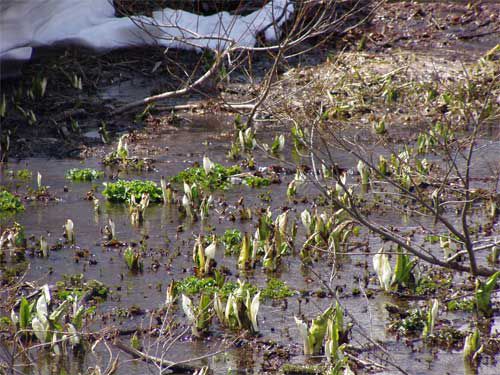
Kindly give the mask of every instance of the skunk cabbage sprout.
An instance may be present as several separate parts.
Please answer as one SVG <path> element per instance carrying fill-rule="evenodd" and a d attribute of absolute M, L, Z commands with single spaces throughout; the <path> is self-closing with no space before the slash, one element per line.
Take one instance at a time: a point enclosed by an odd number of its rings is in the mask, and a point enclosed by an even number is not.
<path fill-rule="evenodd" d="M 383 253 L 384 249 L 382 247 L 373 258 L 373 265 L 374 269 L 377 274 L 380 285 L 385 291 L 389 291 L 391 286 L 392 275 L 392 271 L 390 263 L 387 254 Z"/>
<path fill-rule="evenodd" d="M 73 244 L 75 243 L 74 224 L 72 220 L 71 219 L 67 219 L 65 226 L 65 231 L 66 239 L 69 244 Z"/>
<path fill-rule="evenodd" d="M 204 156 L 203 159 L 203 168 L 205 172 L 207 175 L 212 171 L 215 166 L 215 164 L 206 156 Z"/>

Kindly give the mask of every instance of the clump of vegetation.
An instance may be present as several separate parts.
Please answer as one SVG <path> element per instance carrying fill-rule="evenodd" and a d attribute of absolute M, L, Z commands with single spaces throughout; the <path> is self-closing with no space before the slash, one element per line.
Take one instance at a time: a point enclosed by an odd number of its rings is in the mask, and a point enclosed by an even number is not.
<path fill-rule="evenodd" d="M 233 184 L 232 177 L 236 177 L 240 181 L 251 187 L 256 188 L 270 185 L 271 181 L 270 178 L 246 174 L 241 174 L 241 168 L 237 165 L 226 167 L 220 164 L 212 162 L 208 157 L 204 157 L 203 162 L 203 166 L 196 165 L 181 172 L 175 176 L 172 177 L 170 181 L 174 183 L 183 183 L 189 185 L 195 185 L 204 190 L 214 191 L 215 190 L 226 190 Z"/>
<path fill-rule="evenodd" d="M 137 225 L 141 224 L 144 220 L 145 209 L 149 206 L 149 195 L 144 192 L 138 204 L 134 195 L 132 195 L 129 201 L 129 211 L 132 225 Z"/>
<path fill-rule="evenodd" d="M 471 299 L 461 299 L 457 300 L 453 300 L 448 302 L 447 305 L 447 309 L 450 311 L 465 311 L 470 312 L 474 310 L 475 304 L 473 300 Z"/>
<path fill-rule="evenodd" d="M 94 169 L 89 168 L 77 169 L 79 168 L 75 168 L 68 170 L 66 173 L 66 178 L 69 179 L 76 181 L 92 181 L 100 178 L 103 177 L 104 173 L 102 171 L 98 171 Z"/>
<path fill-rule="evenodd" d="M 474 332 L 467 336 L 464 343 L 463 356 L 464 360 L 468 362 L 474 364 L 477 360 L 477 356 L 481 353 L 482 349 L 480 334 L 479 330 L 476 328 Z"/>
<path fill-rule="evenodd" d="M 24 210 L 24 206 L 21 202 L 20 198 L 13 194 L 5 190 L 1 190 L 0 193 L 0 212 L 6 211 L 13 212 L 19 212 Z"/>
<path fill-rule="evenodd" d="M 199 278 L 195 276 L 190 276 L 175 283 L 174 290 L 174 295 L 183 294 L 190 296 L 205 293 L 211 295 L 216 292 L 223 298 L 227 298 L 230 294 L 241 286 L 236 282 L 222 280 L 224 281 L 217 280 L 218 276 L 215 277 Z M 290 288 L 287 284 L 280 280 L 271 277 L 268 281 L 266 286 L 260 292 L 263 299 L 283 299 L 295 295 L 296 291 Z M 257 287 L 249 283 L 245 283 L 243 287 L 245 294 L 247 290 L 251 296 L 255 295 L 259 290 Z"/>
<path fill-rule="evenodd" d="M 344 210 L 338 210 L 331 215 L 326 212 L 320 214 L 316 211 L 311 213 L 305 209 L 300 216 L 304 229 L 306 230 L 307 240 L 302 247 L 300 254 L 303 262 L 307 263 L 311 262 L 312 256 L 315 255 L 315 249 L 318 248 L 330 249 L 334 253 L 341 251 L 347 251 L 347 245 L 349 240 L 353 235 L 357 235 L 359 230 L 354 221 L 348 219 Z"/>
<path fill-rule="evenodd" d="M 143 264 L 142 259 L 140 252 L 136 251 L 135 251 L 129 246 L 125 251 L 123 255 L 124 260 L 129 270 L 133 272 L 142 272 L 143 268 Z"/>
<path fill-rule="evenodd" d="M 250 187 L 254 188 L 258 188 L 262 187 L 271 185 L 271 181 L 269 178 L 256 176 L 249 176 L 244 178 L 244 183 Z"/>
<path fill-rule="evenodd" d="M 407 311 L 403 311 L 399 309 L 393 313 L 390 317 L 392 322 L 388 328 L 392 331 L 398 332 L 404 336 L 415 335 L 419 335 L 425 328 L 426 315 L 424 310 L 416 308 L 418 309 L 411 309 Z"/>
<path fill-rule="evenodd" d="M 242 232 L 237 229 L 227 229 L 221 238 L 221 242 L 225 245 L 225 254 L 230 255 L 239 254 L 241 248 L 241 244 L 243 237 Z"/>
<path fill-rule="evenodd" d="M 74 349 L 82 348 L 82 330 L 85 317 L 91 314 L 95 308 L 86 309 L 77 296 L 71 295 L 62 301 L 57 301 L 52 298 L 48 285 L 44 285 L 41 289 L 40 296 L 37 300 L 31 303 L 23 296 L 20 300 L 18 312 L 12 311 L 11 316 L 12 322 L 25 338 L 35 339 L 43 346 L 49 348 L 55 355 L 59 355 L 67 350 L 68 344 Z"/>
<path fill-rule="evenodd" d="M 62 300 L 65 300 L 69 296 L 73 294 L 80 298 L 85 295 L 85 299 L 88 300 L 102 301 L 106 299 L 111 292 L 109 287 L 103 283 L 95 279 L 85 280 L 83 274 L 79 273 L 80 274 L 62 275 L 62 280 L 56 282 L 57 292 L 57 297 Z"/>
<path fill-rule="evenodd" d="M 152 160 L 148 159 L 142 159 L 129 155 L 128 144 L 127 145 L 128 133 L 120 137 L 116 150 L 109 153 L 103 158 L 102 163 L 107 166 L 115 166 L 127 170 L 136 170 L 140 171 L 144 170 L 148 171 L 153 169 L 152 164 Z"/>
<path fill-rule="evenodd" d="M 384 253 L 384 249 L 382 247 L 379 251 L 373 258 L 373 264 L 381 286 L 386 292 L 396 287 L 400 289 L 404 287 L 409 288 L 413 288 L 415 285 L 415 277 L 413 273 L 413 270 L 417 262 L 415 259 L 411 259 L 399 245 L 397 249 L 398 253 L 396 259 L 396 265 L 393 272 L 387 255 Z"/>
<path fill-rule="evenodd" d="M 451 326 L 445 325 L 439 329 L 439 331 L 435 332 L 433 336 L 426 337 L 426 344 L 438 345 L 449 350 L 454 349 L 458 350 L 461 346 L 464 341 L 465 333 Z"/>
<path fill-rule="evenodd" d="M 32 178 L 32 173 L 30 170 L 26 169 L 19 169 L 21 170 L 17 170 L 14 174 L 14 171 L 9 171 L 9 173 L 11 176 L 15 176 L 17 179 L 22 180 L 28 180 Z"/>
<path fill-rule="evenodd" d="M 35 189 L 28 187 L 28 194 L 26 197 L 27 200 L 42 201 L 46 202 L 49 201 L 56 200 L 56 198 L 49 190 L 49 186 L 43 185 L 42 182 L 42 174 L 39 172 L 37 172 L 36 185 Z"/>
<path fill-rule="evenodd" d="M 182 307 L 185 314 L 188 320 L 191 325 L 191 329 L 193 336 L 200 337 L 208 331 L 212 318 L 210 308 L 210 297 L 206 294 L 203 293 L 200 298 L 198 306 L 195 307 L 191 299 L 183 294 L 182 297 Z"/>
<path fill-rule="evenodd" d="M 239 173 L 241 173 L 241 168 L 236 165 L 227 167 L 214 162 L 211 168 L 207 168 L 196 166 L 187 169 L 181 172 L 177 175 L 171 178 L 172 182 L 180 183 L 184 182 L 191 185 L 191 184 L 195 183 L 203 189 L 212 190 L 225 190 L 229 188 L 231 184 L 230 177 Z"/>
<path fill-rule="evenodd" d="M 440 287 L 445 288 L 450 285 L 450 280 L 440 280 L 440 283 L 438 283 L 432 278 L 428 276 L 423 276 L 419 281 L 415 289 L 415 293 L 418 295 L 431 295 L 437 292 Z"/>
<path fill-rule="evenodd" d="M 476 303 L 478 311 L 482 313 L 488 317 L 492 316 L 492 308 L 491 295 L 496 285 L 496 281 L 500 276 L 500 270 L 491 276 L 484 282 L 476 278 L 476 289 L 475 293 Z"/>
<path fill-rule="evenodd" d="M 214 291 L 219 288 L 214 278 L 210 277 L 200 279 L 195 276 L 191 276 L 176 282 L 174 286 L 174 294 L 194 295 L 204 291 L 209 293 Z"/>
<path fill-rule="evenodd" d="M 295 295 L 297 292 L 292 289 L 284 282 L 278 279 L 274 278 L 270 278 L 267 282 L 266 288 L 262 289 L 261 294 L 262 298 L 267 299 L 265 298 L 274 299 L 283 299 Z"/>
<path fill-rule="evenodd" d="M 288 215 L 289 211 L 286 211 L 276 217 L 274 221 L 272 219 L 272 213 L 270 209 L 260 214 L 258 227 L 252 239 L 247 232 L 243 237 L 239 253 L 238 264 L 238 268 L 242 270 L 250 269 L 255 267 L 257 262 L 261 261 L 263 269 L 270 271 L 274 271 L 279 267 L 280 263 L 281 257 L 289 253 L 293 246 L 293 240 L 295 235 L 293 233 L 289 234 Z M 291 232 L 295 232 L 295 226 L 293 224 Z"/>
<path fill-rule="evenodd" d="M 174 286 L 174 295 L 183 294 L 190 296 L 201 293 L 211 295 L 217 292 L 221 297 L 226 298 L 240 286 L 237 282 L 227 281 L 217 273 L 215 277 L 199 278 L 195 276 L 191 276 L 176 282 Z M 249 291 L 252 296 L 256 294 L 258 290 L 256 287 L 246 282 L 243 287 L 244 291 Z"/>
<path fill-rule="evenodd" d="M 257 317 L 260 305 L 260 292 L 256 293 L 252 298 L 249 291 L 245 289 L 245 284 L 238 280 L 238 289 L 231 293 L 228 297 L 224 308 L 222 301 L 216 292 L 213 298 L 214 310 L 219 321 L 224 326 L 233 329 L 246 330 L 253 333 L 257 333 L 259 330 Z"/>
<path fill-rule="evenodd" d="M 64 300 L 73 295 L 80 299 L 82 299 L 85 295 L 85 300 L 92 300 L 99 302 L 106 300 L 110 292 L 110 288 L 103 283 L 95 279 L 85 280 L 83 274 L 74 274 L 70 275 L 63 275 L 61 280 L 56 282 L 57 292 L 57 299 Z"/>
<path fill-rule="evenodd" d="M 195 241 L 193 249 L 193 260 L 195 264 L 195 271 L 196 275 L 201 276 L 213 274 L 215 270 L 216 264 L 215 257 L 216 259 L 217 248 L 218 242 L 215 235 L 210 243 L 206 240 L 200 235 Z"/>
<path fill-rule="evenodd" d="M 109 201 L 116 202 L 129 202 L 132 196 L 137 197 L 142 197 L 143 194 L 148 194 L 150 202 L 158 202 L 162 201 L 162 191 L 160 187 L 158 187 L 156 183 L 152 181 L 138 180 L 132 180 L 128 181 L 124 180 L 118 180 L 117 182 L 111 183 L 104 183 L 105 188 L 102 193 Z"/>
<path fill-rule="evenodd" d="M 309 324 L 295 316 L 295 321 L 300 333 L 303 343 L 304 355 L 319 355 L 323 349 L 329 362 L 338 364 L 340 369 L 348 364 L 342 360 L 345 359 L 344 352 L 352 325 L 350 324 L 344 324 L 344 312 L 338 301 L 335 306 L 331 306 L 321 314 L 312 320 Z"/>
<path fill-rule="evenodd" d="M 167 293 L 167 301 L 172 301 L 176 294 L 182 294 L 182 307 L 192 327 L 192 335 L 199 336 L 207 331 L 210 325 L 212 308 L 222 326 L 235 330 L 246 330 L 255 334 L 259 329 L 257 319 L 261 295 L 266 294 L 268 298 L 280 299 L 294 294 L 283 282 L 272 278 L 261 292 L 253 285 L 240 281 L 234 282 L 228 281 L 219 273 L 215 271 L 215 278 L 210 277 L 202 279 L 192 276 L 178 282 L 174 284 Z M 200 294 L 199 305 L 196 307 L 188 296 Z M 213 298 L 213 308 L 209 306 Z M 226 300 L 225 307 L 222 303 Z"/>
<path fill-rule="evenodd" d="M 0 260 L 3 260 L 4 254 L 10 254 L 10 258 L 17 263 L 24 261 L 25 257 L 25 252 L 27 245 L 27 240 L 25 235 L 25 231 L 23 226 L 16 222 L 15 222 L 12 227 L 8 228 L 1 233 L 0 238 Z"/>

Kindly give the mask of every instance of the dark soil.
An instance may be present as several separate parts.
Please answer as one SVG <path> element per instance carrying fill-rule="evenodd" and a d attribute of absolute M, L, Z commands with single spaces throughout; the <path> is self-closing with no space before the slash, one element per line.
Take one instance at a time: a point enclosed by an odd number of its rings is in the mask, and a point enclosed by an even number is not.
<path fill-rule="evenodd" d="M 500 39 L 500 4 L 496 2 L 451 2 L 446 1 L 442 2 L 396 2 L 386 4 L 378 10 L 370 26 L 365 34 L 367 48 L 374 51 L 385 51 L 398 48 L 422 51 L 430 51 L 437 54 L 445 54 L 451 57 L 458 56 L 467 58 L 472 60 L 483 54 L 496 45 Z"/>

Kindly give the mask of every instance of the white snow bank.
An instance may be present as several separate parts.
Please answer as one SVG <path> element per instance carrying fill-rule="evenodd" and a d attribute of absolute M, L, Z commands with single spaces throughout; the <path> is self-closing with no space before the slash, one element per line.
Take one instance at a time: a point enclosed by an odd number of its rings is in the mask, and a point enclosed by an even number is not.
<path fill-rule="evenodd" d="M 102 51 L 124 47 L 158 44 L 165 47 L 190 49 L 195 48 L 223 48 L 229 39 L 243 46 L 250 47 L 255 45 L 257 32 L 264 31 L 267 40 L 271 41 L 277 38 L 277 30 L 289 17 L 293 11 L 293 5 L 287 0 L 273 0 L 261 9 L 246 16 L 233 16 L 225 11 L 211 16 L 202 16 L 179 10 L 166 9 L 152 13 L 153 17 L 118 18 L 114 16 L 115 11 L 111 0 L 0 0 L 0 60 L 30 60 L 32 47 L 47 46 L 55 44 L 66 44 L 79 45 Z M 146 26 L 145 30 L 137 25 Z"/>

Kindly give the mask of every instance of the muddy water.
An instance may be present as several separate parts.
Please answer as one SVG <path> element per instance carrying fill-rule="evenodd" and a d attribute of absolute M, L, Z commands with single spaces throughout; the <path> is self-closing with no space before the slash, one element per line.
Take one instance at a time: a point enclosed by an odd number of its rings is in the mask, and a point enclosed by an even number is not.
<path fill-rule="evenodd" d="M 109 181 L 114 172 L 103 168 L 97 157 L 83 160 L 63 160 L 30 159 L 8 164 L 7 169 L 17 170 L 24 168 L 43 174 L 42 182 L 58 200 L 45 203 L 27 203 L 25 212 L 1 219 L 2 227 L 16 221 L 25 226 L 27 235 L 45 235 L 53 245 L 62 237 L 62 227 L 67 218 L 75 222 L 77 248 L 88 249 L 95 264 L 90 264 L 88 258 L 75 262 L 75 249 L 65 248 L 51 252 L 49 259 L 31 258 L 26 279 L 53 284 L 64 276 L 83 273 L 86 279 L 96 279 L 108 285 L 112 292 L 109 298 L 98 306 L 98 313 L 110 316 L 104 323 L 97 322 L 93 327 L 113 326 L 126 329 L 149 325 L 148 312 L 163 305 L 167 286 L 171 280 L 179 280 L 192 274 L 191 254 L 194 236 L 213 226 L 219 235 L 230 227 L 254 233 L 254 223 L 227 220 L 227 216 L 219 215 L 221 207 L 216 206 L 204 228 L 200 222 L 191 223 L 180 218 L 176 209 L 153 204 L 148 208 L 143 226 L 139 228 L 131 226 L 127 210 L 123 205 L 107 203 L 104 198 L 97 194 L 101 201 L 101 214 L 96 215 L 91 202 L 83 199 L 93 184 L 72 182 L 63 177 L 69 168 L 89 167 L 104 170 Z M 377 291 L 372 299 L 351 295 L 354 288 L 378 290 L 371 267 L 371 257 L 358 252 L 353 255 L 339 258 L 340 267 L 331 284 L 332 289 L 337 290 L 341 301 L 359 324 L 354 327 L 352 344 L 356 346 L 366 342 L 365 335 L 383 344 L 392 360 L 411 374 L 464 373 L 461 353 L 441 351 L 427 348 L 418 340 L 410 348 L 386 331 L 387 313 L 384 308 L 385 302 L 402 303 Z M 232 127 L 226 119 L 218 117 L 195 118 L 187 125 L 179 129 L 151 134 L 153 138 L 130 145 L 132 154 L 141 154 L 150 149 L 156 161 L 156 172 L 121 175 L 122 178 L 144 178 L 159 182 L 161 175 L 170 176 L 198 161 L 206 154 L 213 160 L 228 165 L 226 158 Z M 315 275 L 301 265 L 298 255 L 284 256 L 279 273 L 273 274 L 301 293 L 284 301 L 262 301 L 260 314 L 261 340 L 274 341 L 290 349 L 292 363 L 302 363 L 306 360 L 301 354 L 302 346 L 292 316 L 303 314 L 310 319 L 333 302 L 333 297 L 320 298 L 309 295 L 323 288 Z M 229 203 L 230 210 L 241 196 L 248 207 L 271 207 L 275 215 L 285 204 L 298 214 L 305 208 L 304 204 L 290 204 L 284 200 L 287 184 L 293 175 L 282 175 L 283 183 L 260 189 L 238 185 L 226 192 L 215 193 L 216 197 Z M 244 345 L 239 348 L 234 346 L 215 356 L 204 358 L 197 363 L 211 366 L 215 374 L 225 374 L 230 369 L 249 374 L 262 374 L 266 365 L 264 350 Z M 138 242 L 143 238 L 147 246 L 144 271 L 141 275 L 129 272 L 122 258 L 122 249 L 102 247 L 101 230 L 109 219 L 115 220 L 118 240 L 126 242 Z M 177 361 L 203 356 L 224 348 L 224 331 L 213 324 L 211 338 L 199 341 L 193 340 L 186 334 L 174 345 L 164 357 Z M 230 270 L 229 280 L 245 279 L 263 288 L 269 275 L 258 269 L 252 272 L 242 273 L 237 270 L 236 258 L 219 254 L 218 262 Z M 145 373 L 155 367 L 131 360 L 127 355 L 121 354 L 122 363 L 116 373 L 123 374 Z M 72 374 L 95 365 L 95 357 L 88 356 L 61 364 Z M 282 161 L 256 156 L 257 167 L 280 163 L 285 165 L 293 160 L 288 146 Z M 331 264 L 323 259 L 314 263 L 313 269 L 327 281 L 331 273 Z M 343 167 L 354 168 L 354 160 L 344 153 L 338 152 L 333 156 Z M 134 305 L 140 307 L 146 314 L 121 318 L 118 313 Z M 44 374 L 53 373 L 54 365 L 53 360 L 42 357 L 38 370 Z M 13 180 L 4 172 L 1 183 L 13 186 L 18 182 L 20 193 L 26 190 L 26 183 Z M 258 133 L 259 140 L 272 140 L 274 130 L 262 127 Z M 480 366 L 480 374 L 497 374 L 494 362 Z M 363 235 L 360 241 L 369 240 L 369 247 L 375 252 L 379 246 L 379 240 Z M 312 198 L 317 193 L 313 187 L 307 187 L 298 193 Z M 388 218 L 388 224 L 412 226 L 399 218 Z M 462 316 L 455 314 L 456 325 L 464 329 L 468 328 Z M 269 191 L 271 202 L 261 201 L 259 194 Z M 368 271 L 372 277 L 369 286 L 361 282 Z M 380 363 L 376 355 L 365 353 L 364 357 Z M 383 374 L 398 373 L 393 368 L 380 369 Z M 186 324 L 179 308 L 175 313 L 178 320 Z M 106 352 L 100 351 L 102 367 L 107 357 Z M 150 266 L 157 261 L 161 266 L 155 270 Z M 35 373 L 34 369 L 26 368 L 25 373 Z M 182 233 L 177 232 L 180 225 L 185 229 Z M 27 184 L 34 188 L 34 180 Z M 304 239 L 299 234 L 298 244 Z M 97 182 L 98 187 L 102 191 L 101 182 Z M 180 255 L 174 256 L 178 249 Z"/>

